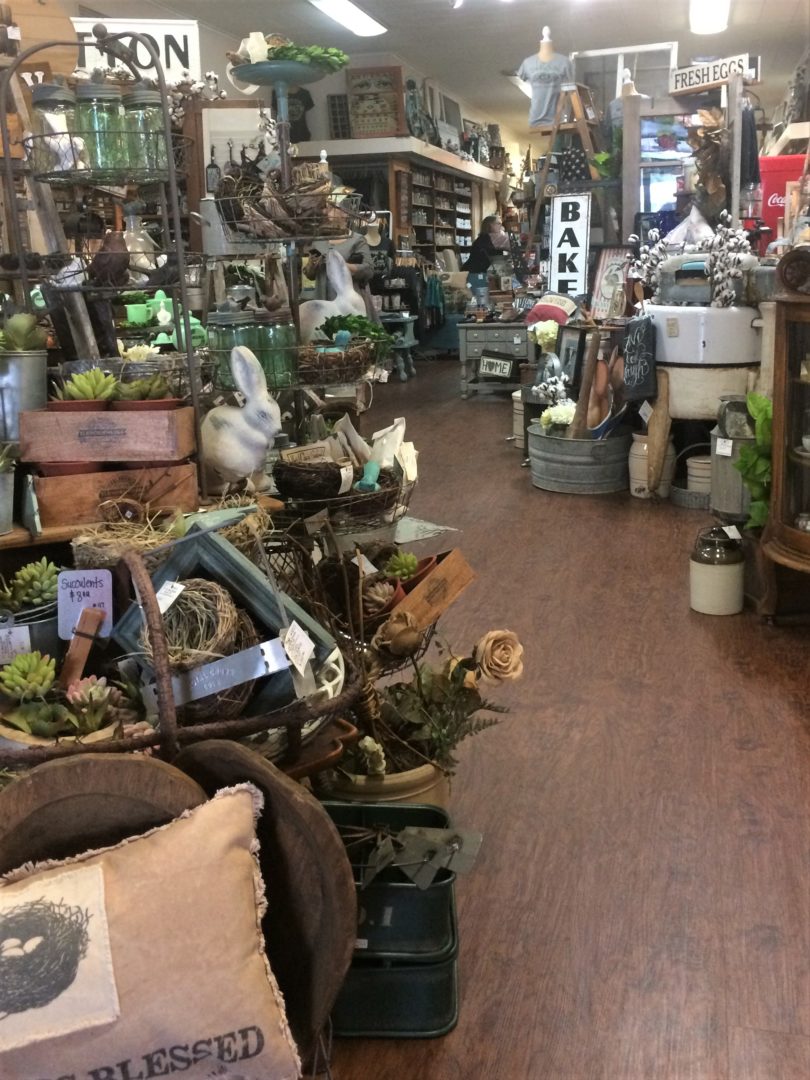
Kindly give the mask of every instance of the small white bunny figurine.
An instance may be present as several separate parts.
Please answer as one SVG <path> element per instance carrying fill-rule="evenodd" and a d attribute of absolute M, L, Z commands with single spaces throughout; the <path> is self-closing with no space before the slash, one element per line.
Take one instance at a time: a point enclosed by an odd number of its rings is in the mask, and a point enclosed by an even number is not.
<path fill-rule="evenodd" d="M 341 253 L 333 249 L 326 254 L 326 273 L 328 282 L 335 294 L 335 300 L 313 300 L 302 303 L 299 309 L 299 316 L 301 340 L 303 344 L 308 344 L 312 341 L 316 331 L 330 316 L 351 314 L 366 315 L 366 308 L 364 298 L 355 290 L 351 273 L 348 265 Z"/>
<path fill-rule="evenodd" d="M 265 468 L 266 455 L 281 427 L 280 407 L 268 392 L 265 375 L 255 355 L 247 347 L 237 346 L 231 352 L 230 365 L 234 383 L 245 397 L 244 406 L 217 406 L 206 415 L 201 426 L 202 450 L 209 490 L 213 492 L 225 492 L 230 485 L 248 478 L 248 490 L 262 490 L 268 483 Z"/>

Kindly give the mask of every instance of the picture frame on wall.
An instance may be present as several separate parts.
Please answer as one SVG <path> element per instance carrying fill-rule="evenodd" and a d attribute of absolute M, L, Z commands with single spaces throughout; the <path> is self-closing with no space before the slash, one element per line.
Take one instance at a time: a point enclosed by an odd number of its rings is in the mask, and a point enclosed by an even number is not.
<path fill-rule="evenodd" d="M 575 327 L 561 326 L 558 332 L 556 347 L 556 352 L 560 361 L 561 369 L 560 374 L 567 376 L 571 390 L 572 396 L 576 397 L 580 386 L 585 347 L 588 330 Z"/>
<path fill-rule="evenodd" d="M 591 311 L 594 318 L 603 319 L 608 318 L 616 287 L 624 283 L 627 264 L 627 252 L 625 247 L 602 248 L 597 266 L 593 286 L 591 304 Z"/>
<path fill-rule="evenodd" d="M 459 154 L 461 147 L 461 142 L 458 128 L 455 127 L 443 121 L 437 121 L 436 124 L 442 148 L 452 153 Z"/>

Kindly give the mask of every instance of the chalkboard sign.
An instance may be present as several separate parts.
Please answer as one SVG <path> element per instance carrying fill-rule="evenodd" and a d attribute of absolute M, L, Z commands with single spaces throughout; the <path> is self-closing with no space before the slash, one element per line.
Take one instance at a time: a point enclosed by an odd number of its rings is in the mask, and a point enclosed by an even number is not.
<path fill-rule="evenodd" d="M 626 391 L 625 396 L 627 401 L 635 401 L 655 397 L 657 392 L 657 381 L 655 361 L 655 330 L 652 320 L 648 315 L 629 320 L 625 330 L 624 349 L 624 380 Z"/>

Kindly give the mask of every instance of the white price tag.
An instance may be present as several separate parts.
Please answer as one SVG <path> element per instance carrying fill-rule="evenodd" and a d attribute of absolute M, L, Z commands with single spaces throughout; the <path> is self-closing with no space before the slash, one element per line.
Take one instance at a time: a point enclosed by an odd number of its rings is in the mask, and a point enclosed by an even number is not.
<path fill-rule="evenodd" d="M 105 618 L 98 632 L 98 637 L 105 638 L 110 636 L 113 619 L 112 574 L 108 569 L 63 570 L 58 576 L 58 635 L 61 640 L 71 640 L 82 611 L 87 608 L 99 608 L 105 612 Z"/>
<path fill-rule="evenodd" d="M 649 419 L 653 412 L 653 408 L 648 401 L 645 400 L 639 408 L 639 414 L 644 422 L 648 423 Z"/>
<path fill-rule="evenodd" d="M 369 947 L 369 939 L 357 938 L 355 944 L 355 948 L 358 950 L 367 950 Z"/>
<path fill-rule="evenodd" d="M 346 493 L 351 490 L 354 478 L 354 471 L 352 465 L 341 466 L 341 482 L 339 492 L 341 495 Z"/>
<path fill-rule="evenodd" d="M 737 527 L 732 525 L 724 527 L 723 530 L 726 534 L 728 536 L 732 539 L 738 540 L 742 539 L 741 533 Z"/>
<path fill-rule="evenodd" d="M 291 663 L 299 673 L 303 675 L 316 647 L 309 636 L 297 622 L 293 621 L 288 629 L 283 635 L 283 647 Z"/>
<path fill-rule="evenodd" d="M 364 576 L 372 575 L 377 573 L 377 569 L 371 561 L 366 556 L 361 554 L 360 556 L 352 559 L 351 562 L 361 568 L 362 572 Z"/>
<path fill-rule="evenodd" d="M 185 587 L 182 583 L 175 581 L 165 581 L 156 594 L 156 597 L 160 613 L 163 614 L 167 611 L 185 589 Z"/>
<path fill-rule="evenodd" d="M 513 344 L 515 345 L 519 345 L 523 342 L 522 341 L 521 335 L 517 334 L 513 335 Z"/>
<path fill-rule="evenodd" d="M 21 30 L 19 26 L 15 25 L 7 26 L 7 36 L 9 40 L 14 40 L 21 41 Z"/>
<path fill-rule="evenodd" d="M 731 439 L 723 438 L 718 438 L 716 442 L 716 456 L 731 457 L 733 453 L 733 443 Z"/>
<path fill-rule="evenodd" d="M 413 442 L 404 442 L 397 453 L 396 458 L 402 469 L 405 480 L 409 483 L 415 482 L 418 474 L 417 459 L 418 456 Z"/>
<path fill-rule="evenodd" d="M 27 624 L 0 629 L 0 664 L 6 664 L 12 661 L 16 656 L 30 651 L 30 632 Z"/>

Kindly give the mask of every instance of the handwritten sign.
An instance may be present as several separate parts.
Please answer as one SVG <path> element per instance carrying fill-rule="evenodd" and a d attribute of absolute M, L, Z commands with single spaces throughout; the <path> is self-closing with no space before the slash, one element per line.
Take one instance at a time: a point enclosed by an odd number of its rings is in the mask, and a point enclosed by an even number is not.
<path fill-rule="evenodd" d="M 105 618 L 99 631 L 99 637 L 110 637 L 113 620 L 112 574 L 106 569 L 63 570 L 58 576 L 58 634 L 60 639 L 70 641 L 82 611 L 87 608 L 99 608 L 105 612 Z"/>
<path fill-rule="evenodd" d="M 291 663 L 300 674 L 304 675 L 308 664 L 315 651 L 315 645 L 306 632 L 297 622 L 293 621 L 283 637 L 283 647 Z"/>
<path fill-rule="evenodd" d="M 634 401 L 657 396 L 657 380 L 655 364 L 655 329 L 649 316 L 631 319 L 626 328 L 624 342 L 624 378 L 626 400 Z"/>
<path fill-rule="evenodd" d="M 12 661 L 16 656 L 30 651 L 31 646 L 29 626 L 25 625 L 0 628 L 0 664 L 4 665 Z"/>

